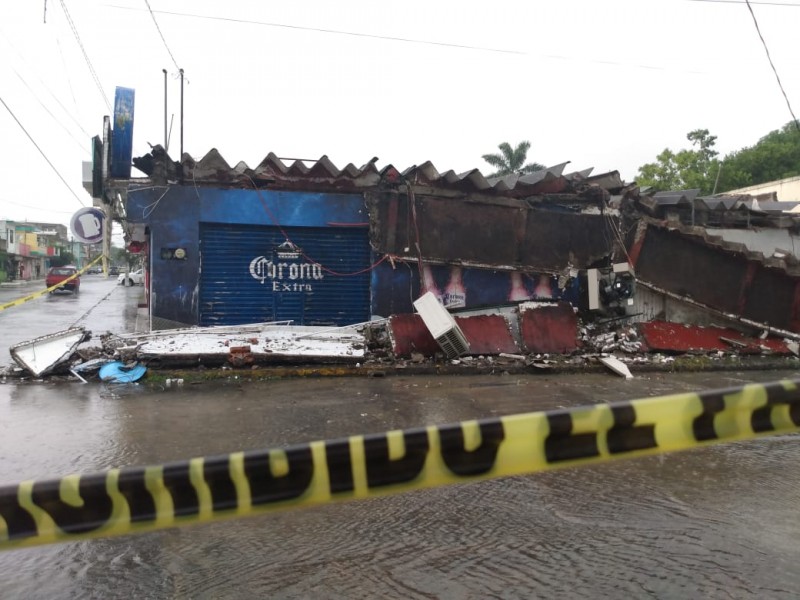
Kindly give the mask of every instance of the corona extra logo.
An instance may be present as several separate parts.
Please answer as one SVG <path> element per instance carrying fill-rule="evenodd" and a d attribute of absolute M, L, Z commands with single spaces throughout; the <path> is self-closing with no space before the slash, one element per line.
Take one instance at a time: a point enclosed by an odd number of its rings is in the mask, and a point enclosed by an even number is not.
<path fill-rule="evenodd" d="M 277 247 L 276 252 L 277 257 L 281 259 L 299 259 L 301 255 L 302 250 L 297 246 L 288 240 L 283 243 Z"/>
<path fill-rule="evenodd" d="M 272 284 L 272 292 L 287 292 L 312 291 L 311 282 L 322 280 L 324 276 L 321 265 L 317 263 L 303 262 L 283 262 L 279 260 L 272 260 L 264 256 L 257 256 L 250 262 L 249 269 L 251 276 L 262 284 L 269 280 Z M 276 255 L 278 259 L 284 258 L 279 251 Z"/>

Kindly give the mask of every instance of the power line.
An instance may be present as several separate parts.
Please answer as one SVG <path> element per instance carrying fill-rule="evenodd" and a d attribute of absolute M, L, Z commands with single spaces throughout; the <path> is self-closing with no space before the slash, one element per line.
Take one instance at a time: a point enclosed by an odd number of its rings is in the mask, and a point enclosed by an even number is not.
<path fill-rule="evenodd" d="M 157 21 L 154 13 L 150 5 L 149 0 L 144 0 L 152 19 L 165 47 L 171 58 L 177 70 L 181 70 L 177 63 L 166 41 Z"/>
<path fill-rule="evenodd" d="M 0 95 L 0 101 L 8 111 L 9 113 L 43 157 L 62 182 L 68 188 L 70 192 L 82 206 L 86 206 L 83 202 L 69 185 L 33 138 L 28 132 L 10 108 Z"/>
<path fill-rule="evenodd" d="M 776 77 L 777 82 L 786 102 L 789 111 L 793 119 L 796 129 L 800 132 L 800 126 L 795 115 L 794 114 L 789 100 L 774 64 L 771 58 L 770 53 L 763 36 L 760 30 L 759 25 L 749 0 L 745 0 L 746 3 L 751 15 L 758 34 L 766 53 L 770 65 Z"/>
<path fill-rule="evenodd" d="M 40 105 L 63 129 L 80 147 L 84 151 L 88 151 L 84 145 L 84 142 L 79 141 L 73 134 L 64 124 L 63 122 L 56 118 L 54 114 L 49 109 L 42 101 L 19 73 L 12 67 L 13 71 L 39 103 Z M 87 134 L 87 138 L 92 137 Z"/>
<path fill-rule="evenodd" d="M 83 127 L 68 109 L 64 105 L 48 85 L 37 75 L 38 81 L 48 92 L 53 99 L 63 110 L 66 114 L 88 139 L 92 137 Z M 29 64 L 25 58 L 3 33 L 2 37 L 9 46 L 29 69 L 35 74 L 35 69 Z M 11 68 L 36 98 L 36 95 L 21 75 L 12 66 Z M 70 90 L 72 95 L 73 101 L 76 105 L 74 93 L 70 82 Z M 69 72 L 65 65 L 65 71 L 69 82 Z M 63 55 L 60 51 L 60 42 L 59 45 L 59 51 L 63 62 Z"/>
<path fill-rule="evenodd" d="M 414 43 L 456 48 L 509 54 L 524 55 L 525 53 L 520 51 L 483 47 L 425 40 L 392 36 L 386 36 L 341 30 L 328 29 L 269 22 L 196 14 L 157 10 L 156 13 L 174 16 L 246 24 L 315 32 L 365 38 Z M 115 6 L 115 8 L 133 10 L 129 7 Z"/>
<path fill-rule="evenodd" d="M 168 11 L 155 10 L 155 13 L 173 16 L 260 26 L 288 29 L 298 31 L 305 31 L 370 39 L 374 39 L 460 49 L 524 56 L 532 56 L 527 52 L 521 51 L 435 41 L 394 36 L 387 36 L 342 30 L 320 28 L 244 19 Z M 663 67 L 659 66 L 592 59 L 588 59 L 557 55 L 544 55 L 544 58 L 555 60 L 574 60 L 605 65 L 631 67 L 650 70 L 667 70 Z M 114 8 L 124 10 L 139 10 L 134 8 L 126 6 L 108 5 Z M 692 74 L 703 74 L 699 71 L 689 70 L 684 72 Z"/>
<path fill-rule="evenodd" d="M 3 204 L 9 204 L 28 209 L 50 213 L 65 214 L 73 214 L 73 211 L 62 211 L 54 210 L 47 208 L 33 206 L 15 202 L 13 201 L 4 199 L 2 200 Z"/>
<path fill-rule="evenodd" d="M 60 0 L 61 5 L 65 15 L 84 57 L 90 72 L 99 91 L 104 100 L 109 112 L 113 112 L 111 105 L 104 91 L 94 68 L 82 43 L 80 36 L 74 23 L 72 20 L 65 3 L 64 0 Z"/>
<path fill-rule="evenodd" d="M 691 2 L 700 2 L 722 4 L 726 3 L 729 4 L 743 4 L 747 3 L 747 0 L 685 0 Z M 800 7 L 800 4 L 794 3 L 766 2 L 762 1 L 758 1 L 754 2 L 750 2 L 749 4 L 774 6 L 785 7 Z"/>

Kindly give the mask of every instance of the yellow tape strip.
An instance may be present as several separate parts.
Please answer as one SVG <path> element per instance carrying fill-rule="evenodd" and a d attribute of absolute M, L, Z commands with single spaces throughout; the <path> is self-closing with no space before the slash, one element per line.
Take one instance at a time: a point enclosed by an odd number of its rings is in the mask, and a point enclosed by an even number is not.
<path fill-rule="evenodd" d="M 55 285 L 34 293 L 22 298 L 0 305 L 0 311 L 2 311 L 25 303 L 45 295 L 53 291 L 62 287 L 67 283 L 84 273 L 87 269 L 102 259 L 102 254 L 78 271 L 72 276 Z"/>
<path fill-rule="evenodd" d="M 241 452 L 147 467 L 124 468 L 91 475 L 72 475 L 56 480 L 30 481 L 0 487 L 0 549 L 134 533 L 280 510 L 397 493 L 452 484 L 653 455 L 712 444 L 800 431 L 800 380 L 787 380 L 723 390 L 681 394 L 555 411 L 539 412 L 296 445 L 284 448 Z"/>

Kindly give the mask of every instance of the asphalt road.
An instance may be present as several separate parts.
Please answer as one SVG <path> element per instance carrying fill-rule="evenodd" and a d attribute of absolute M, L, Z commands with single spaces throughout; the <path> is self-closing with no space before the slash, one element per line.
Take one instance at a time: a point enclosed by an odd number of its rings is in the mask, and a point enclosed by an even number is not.
<path fill-rule="evenodd" d="M 142 286 L 127 287 L 117 284 L 116 277 L 106 278 L 102 275 L 83 275 L 79 293 L 58 291 L 0 311 L 0 366 L 13 363 L 8 349 L 15 344 L 76 326 L 82 326 L 97 336 L 106 332 L 122 333 L 134 330 L 138 303 L 143 293 Z M 42 290 L 45 287 L 44 280 L 17 285 L 0 285 L 0 305 Z"/>
<path fill-rule="evenodd" d="M 1 597 L 50 600 L 57 598 L 245 598 L 416 598 L 795 598 L 800 587 L 797 505 L 800 488 L 798 435 L 703 448 L 664 456 L 412 492 L 393 496 L 128 536 L 9 551 L 0 556 Z M 607 374 L 294 379 L 242 384 L 233 373 L 229 381 L 179 386 L 66 382 L 0 383 L 0 484 L 148 464 L 383 431 L 733 385 L 796 376 L 796 372 L 645 374 L 628 381 Z M 84 276 L 79 294 L 58 293 L 0 312 L 0 344 L 9 364 L 8 345 L 82 324 L 95 334 L 132 331 L 142 288 L 121 286 L 101 276 Z M 42 283 L 0 288 L 0 303 L 41 289 Z"/>

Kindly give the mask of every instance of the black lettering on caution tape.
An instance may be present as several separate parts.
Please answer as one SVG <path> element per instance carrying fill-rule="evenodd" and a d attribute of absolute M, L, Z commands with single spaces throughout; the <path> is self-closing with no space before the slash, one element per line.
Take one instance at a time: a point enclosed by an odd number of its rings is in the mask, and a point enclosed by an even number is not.
<path fill-rule="evenodd" d="M 412 481 L 421 474 L 429 449 L 428 432 L 424 429 L 415 429 L 402 432 L 405 446 L 405 452 L 403 457 L 396 459 L 391 459 L 389 455 L 389 444 L 387 434 L 380 434 L 372 435 L 364 437 L 368 487 L 375 488 Z"/>
<path fill-rule="evenodd" d="M 105 525 L 115 533 L 173 525 L 172 517 L 182 517 L 182 523 L 198 519 L 202 501 L 209 492 L 214 515 L 282 502 L 291 505 L 326 502 L 330 499 L 367 496 L 372 492 L 402 483 L 403 490 L 419 485 L 444 485 L 453 479 L 425 471 L 432 449 L 430 436 L 436 436 L 442 463 L 456 477 L 490 476 L 493 469 L 504 472 L 498 458 L 511 430 L 504 427 L 504 418 L 354 437 L 321 443 L 296 445 L 284 449 L 260 450 L 146 467 L 135 467 L 96 474 L 0 487 L 0 516 L 6 527 L 0 546 L 102 535 Z M 762 433 L 800 430 L 800 380 L 688 395 L 700 401 L 701 413 L 686 408 L 687 394 L 519 416 L 546 419 L 550 431 L 542 438 L 533 431 L 515 430 L 529 442 L 540 444 L 547 462 L 553 466 L 582 459 L 592 462 L 658 449 L 657 439 L 665 439 L 671 449 L 683 449 L 725 437 L 740 439 Z M 546 468 L 533 456 L 508 456 L 516 463 L 513 472 L 532 473 Z M 308 493 L 316 474 L 327 479 L 328 495 Z M 655 422 L 639 422 L 640 413 L 650 402 L 660 416 Z M 366 474 L 367 491 L 356 494 L 355 471 Z M 31 503 L 52 520 L 58 530 L 53 531 L 47 519 L 41 520 L 37 510 L 27 508 Z M 354 450 L 363 446 L 363 464 L 354 465 Z M 402 450 L 390 451 L 390 440 L 398 441 L 395 436 L 402 436 Z M 465 432 L 480 435 L 479 443 L 467 443 Z M 126 513 L 114 504 L 127 502 L 129 518 L 121 517 Z M 575 432 L 576 417 L 588 431 Z M 725 416 L 720 430 L 715 429 L 715 419 Z M 164 500 L 171 500 L 172 510 L 166 512 Z M 314 447 L 323 450 L 315 461 Z M 240 497 L 249 486 L 250 498 Z M 790 424 L 777 410 L 789 415 Z M 677 411 L 669 413 L 673 401 Z M 750 424 L 740 432 L 742 422 Z"/>
<path fill-rule="evenodd" d="M 60 490 L 61 480 L 42 481 L 34 483 L 31 495 L 33 502 L 48 514 L 62 531 L 69 533 L 86 533 L 102 527 L 111 517 L 113 506 L 112 500 L 106 491 L 106 474 L 80 476 L 78 490 L 80 497 L 83 502 L 82 506 L 72 506 L 61 499 Z"/>
<path fill-rule="evenodd" d="M 613 454 L 657 448 L 654 424 L 634 425 L 636 418 L 636 409 L 631 403 L 621 403 L 610 407 L 614 420 L 614 424 L 608 432 L 607 437 L 608 451 Z"/>
<path fill-rule="evenodd" d="M 472 476 L 487 473 L 494 467 L 501 442 L 505 439 L 505 433 L 502 421 L 495 419 L 479 422 L 479 428 L 481 436 L 481 442 L 479 446 L 470 452 L 465 449 L 463 429 L 461 424 L 437 427 L 441 445 L 442 458 L 449 469 L 455 474 L 461 476 Z"/>
<path fill-rule="evenodd" d="M 129 468 L 120 471 L 118 478 L 118 488 L 120 492 L 126 500 L 129 506 L 132 522 L 139 522 L 154 521 L 156 518 L 156 505 L 152 495 L 147 488 L 145 476 L 146 472 L 146 468 Z"/>
<path fill-rule="evenodd" d="M 573 434 L 573 415 L 567 411 L 555 411 L 547 414 L 547 419 L 550 426 L 550 432 L 544 443 L 546 461 L 550 463 L 585 458 L 596 457 L 600 455 L 598 447 L 596 432 L 590 432 L 577 434 Z"/>
<path fill-rule="evenodd" d="M 270 461 L 270 451 L 253 451 L 244 453 L 244 468 L 246 476 L 250 484 L 251 497 L 253 505 L 262 505 L 297 498 L 308 489 L 314 473 L 314 466 L 312 453 L 309 445 L 292 446 L 285 451 L 288 467 L 288 474 L 276 476 L 272 473 Z"/>
<path fill-rule="evenodd" d="M 37 534 L 36 524 L 32 516 L 25 508 L 20 505 L 18 500 L 19 492 L 19 485 L 12 485 L 0 488 L 0 515 L 6 523 L 7 527 L 7 532 L 9 540 L 16 540 L 34 536 Z"/>

